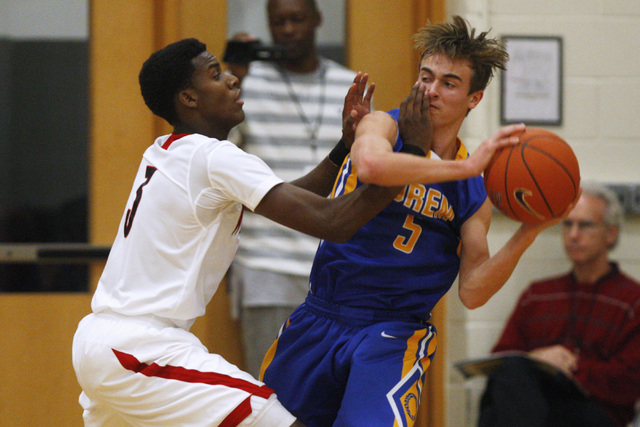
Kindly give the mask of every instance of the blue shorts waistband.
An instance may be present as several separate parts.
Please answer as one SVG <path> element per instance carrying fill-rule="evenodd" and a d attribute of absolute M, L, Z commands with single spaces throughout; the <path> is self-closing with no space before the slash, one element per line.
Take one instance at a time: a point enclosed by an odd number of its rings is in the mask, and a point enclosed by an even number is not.
<path fill-rule="evenodd" d="M 322 316 L 354 325 L 368 325 L 376 323 L 395 320 L 415 323 L 428 324 L 426 320 L 420 319 L 409 313 L 397 311 L 377 310 L 354 307 L 332 303 L 308 294 L 305 301 L 305 306 L 311 311 Z"/>

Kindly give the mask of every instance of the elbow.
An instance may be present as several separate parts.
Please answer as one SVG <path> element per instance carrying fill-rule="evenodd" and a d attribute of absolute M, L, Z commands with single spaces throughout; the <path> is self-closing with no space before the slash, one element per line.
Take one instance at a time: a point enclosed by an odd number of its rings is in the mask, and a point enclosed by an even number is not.
<path fill-rule="evenodd" d="M 385 168 L 383 156 L 373 153 L 369 153 L 360 157 L 356 166 L 358 173 L 358 178 L 363 182 L 368 184 L 383 185 L 385 184 L 384 177 L 385 179 Z"/>
<path fill-rule="evenodd" d="M 323 224 L 322 231 L 318 237 L 322 239 L 330 242 L 339 244 L 348 242 L 358 231 L 362 225 L 362 222 L 350 215 L 348 212 L 334 211 L 329 215 L 325 216 L 324 221 L 320 223 Z"/>
<path fill-rule="evenodd" d="M 331 242 L 334 243 L 340 244 L 348 242 L 353 235 L 354 234 L 351 234 L 347 236 L 345 235 L 337 235 L 331 237 L 333 238 L 324 239 Z"/>
<path fill-rule="evenodd" d="M 471 292 L 465 292 L 462 289 L 459 293 L 459 298 L 462 303 L 467 309 L 472 310 L 476 309 L 483 306 L 487 301 L 486 299 L 480 297 Z"/>
<path fill-rule="evenodd" d="M 354 233 L 349 234 L 341 233 L 327 233 L 327 234 L 323 236 L 318 236 L 321 238 L 326 241 L 339 244 L 345 243 L 349 241 L 353 235 Z"/>
<path fill-rule="evenodd" d="M 355 234 L 358 231 L 348 224 L 336 224 L 333 226 L 326 230 L 326 234 L 321 238 L 330 242 L 339 244 L 348 242 Z"/>

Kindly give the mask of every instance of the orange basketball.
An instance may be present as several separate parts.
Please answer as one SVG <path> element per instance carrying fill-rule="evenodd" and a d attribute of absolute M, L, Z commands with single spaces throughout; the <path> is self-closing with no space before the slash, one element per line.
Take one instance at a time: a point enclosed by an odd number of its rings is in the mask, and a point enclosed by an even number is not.
<path fill-rule="evenodd" d="M 494 206 L 507 216 L 518 221 L 529 223 L 536 223 L 560 216 L 575 198 L 579 189 L 580 181 L 580 174 L 578 161 L 571 147 L 561 138 L 552 132 L 538 128 L 529 128 L 520 136 L 520 144 L 498 150 L 484 172 L 484 183 L 489 197 Z"/>

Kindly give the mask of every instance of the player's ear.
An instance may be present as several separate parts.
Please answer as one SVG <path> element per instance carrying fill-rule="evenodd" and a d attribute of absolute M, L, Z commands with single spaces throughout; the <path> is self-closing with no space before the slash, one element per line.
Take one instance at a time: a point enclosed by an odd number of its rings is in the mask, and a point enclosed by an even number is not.
<path fill-rule="evenodd" d="M 188 88 L 183 90 L 178 94 L 178 98 L 179 102 L 187 107 L 192 108 L 197 108 L 197 94 L 190 88 Z"/>
<path fill-rule="evenodd" d="M 469 100 L 468 106 L 469 110 L 474 109 L 479 103 L 482 99 L 484 94 L 484 90 L 478 90 L 470 95 Z"/>

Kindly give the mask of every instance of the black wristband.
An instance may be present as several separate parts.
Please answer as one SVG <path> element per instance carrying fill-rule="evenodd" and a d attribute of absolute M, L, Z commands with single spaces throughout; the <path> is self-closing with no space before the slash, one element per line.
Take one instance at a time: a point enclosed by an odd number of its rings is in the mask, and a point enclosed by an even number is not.
<path fill-rule="evenodd" d="M 346 147 L 345 143 L 343 139 L 341 139 L 332 150 L 328 155 L 329 159 L 333 164 L 337 166 L 341 166 L 344 160 L 349 153 L 349 151 Z"/>
<path fill-rule="evenodd" d="M 416 145 L 408 144 L 404 143 L 401 149 L 400 148 L 400 152 L 410 154 L 412 154 L 420 156 L 426 156 L 426 152 L 420 147 Z"/>

